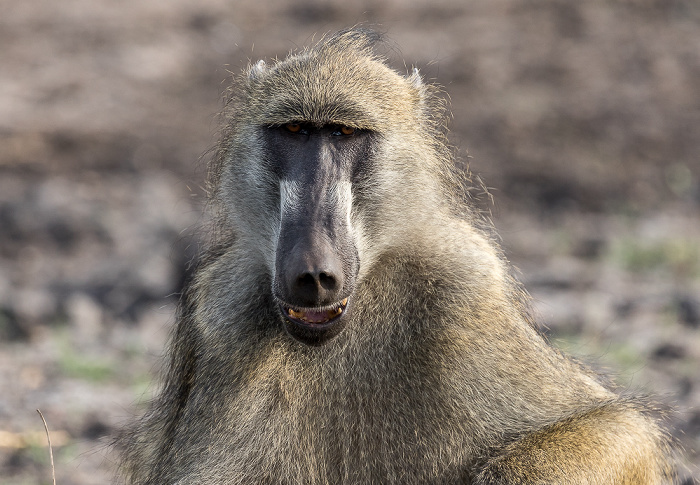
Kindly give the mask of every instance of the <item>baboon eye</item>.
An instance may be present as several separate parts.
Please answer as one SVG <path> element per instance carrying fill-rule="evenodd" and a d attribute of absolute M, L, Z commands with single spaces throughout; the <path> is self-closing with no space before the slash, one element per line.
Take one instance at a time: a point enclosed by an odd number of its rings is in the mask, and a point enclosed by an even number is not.
<path fill-rule="evenodd" d="M 349 136 L 355 134 L 356 131 L 355 128 L 350 127 L 346 126 L 338 126 L 333 130 L 332 134 L 335 136 Z"/>
<path fill-rule="evenodd" d="M 295 123 L 289 123 L 284 126 L 286 130 L 292 133 L 297 133 L 301 131 L 301 124 Z"/>

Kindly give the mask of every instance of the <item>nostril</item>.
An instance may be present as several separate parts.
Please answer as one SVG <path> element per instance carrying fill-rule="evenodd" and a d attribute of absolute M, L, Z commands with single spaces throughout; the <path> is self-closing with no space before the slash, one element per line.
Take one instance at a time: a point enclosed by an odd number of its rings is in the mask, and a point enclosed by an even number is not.
<path fill-rule="evenodd" d="M 319 280 L 321 287 L 327 290 L 336 290 L 336 279 L 331 273 L 321 272 L 319 276 Z"/>
<path fill-rule="evenodd" d="M 297 286 L 300 288 L 313 288 L 317 285 L 314 276 L 310 273 L 304 273 L 297 278 Z"/>

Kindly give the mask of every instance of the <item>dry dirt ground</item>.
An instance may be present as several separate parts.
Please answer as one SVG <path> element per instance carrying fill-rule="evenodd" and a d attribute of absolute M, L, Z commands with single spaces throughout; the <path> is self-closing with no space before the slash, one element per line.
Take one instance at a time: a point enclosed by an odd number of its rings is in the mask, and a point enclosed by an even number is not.
<path fill-rule="evenodd" d="M 216 139 L 216 116 L 230 71 L 239 71 L 249 61 L 281 55 L 331 30 L 367 22 L 388 33 L 386 54 L 400 71 L 417 65 L 427 79 L 444 85 L 452 104 L 451 138 L 461 156 L 491 189 L 495 204 L 481 196 L 479 207 L 491 211 L 507 252 L 532 295 L 544 330 L 553 343 L 611 373 L 620 387 L 652 394 L 669 409 L 667 425 L 686 450 L 680 459 L 683 484 L 700 478 L 700 3 L 693 0 L 538 1 L 534 0 L 301 2 L 200 0 L 105 1 L 83 0 L 0 0 L 0 481 L 4 484 L 50 484 L 50 469 L 41 420 L 35 410 L 42 409 L 51 429 L 59 485 L 110 483 L 114 458 L 106 446 L 111 432 L 137 410 L 154 387 L 149 384 L 170 327 L 179 288 L 197 246 L 202 207 L 205 152 Z"/>

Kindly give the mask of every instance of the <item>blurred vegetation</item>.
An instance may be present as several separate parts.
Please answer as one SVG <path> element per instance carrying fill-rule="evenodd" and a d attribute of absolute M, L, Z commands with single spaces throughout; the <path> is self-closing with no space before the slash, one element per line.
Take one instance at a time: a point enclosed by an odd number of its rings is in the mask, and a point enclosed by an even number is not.
<path fill-rule="evenodd" d="M 700 276 L 700 245 L 699 241 L 678 237 L 671 237 L 660 240 L 645 240 L 628 236 L 614 242 L 611 246 L 611 259 L 624 269 L 636 273 L 645 273 L 662 271 L 676 277 L 695 278 Z"/>

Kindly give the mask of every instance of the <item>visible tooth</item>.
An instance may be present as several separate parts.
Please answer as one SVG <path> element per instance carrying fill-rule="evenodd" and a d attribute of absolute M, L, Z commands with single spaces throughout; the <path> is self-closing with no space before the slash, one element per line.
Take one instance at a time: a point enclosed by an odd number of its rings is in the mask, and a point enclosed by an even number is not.
<path fill-rule="evenodd" d="M 297 312 L 294 310 L 290 308 L 288 311 L 289 315 L 293 317 L 293 318 L 302 319 L 303 319 L 305 315 L 304 312 Z"/>
<path fill-rule="evenodd" d="M 347 303 L 348 299 L 346 298 L 342 300 L 341 303 L 344 307 Z"/>

